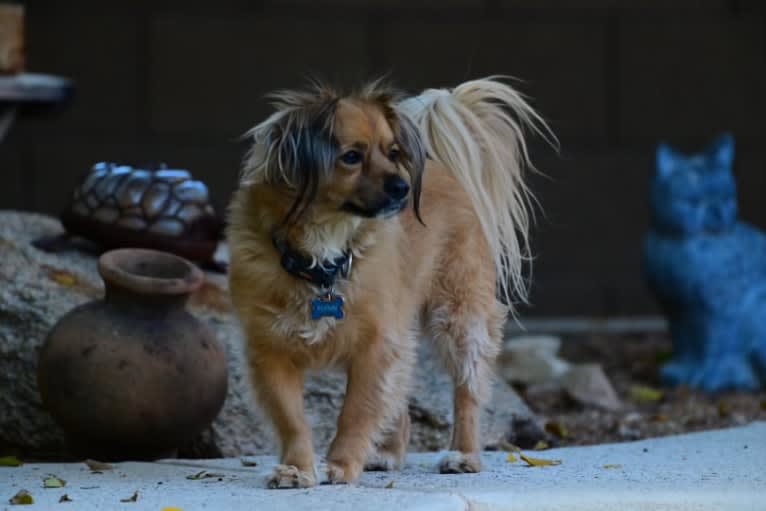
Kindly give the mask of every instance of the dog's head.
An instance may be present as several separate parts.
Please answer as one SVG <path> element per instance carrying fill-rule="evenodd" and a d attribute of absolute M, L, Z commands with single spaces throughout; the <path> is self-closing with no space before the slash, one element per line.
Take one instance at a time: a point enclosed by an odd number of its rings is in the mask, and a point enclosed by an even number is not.
<path fill-rule="evenodd" d="M 267 183 L 276 186 L 292 199 L 292 204 L 284 219 L 285 224 L 297 223 L 310 209 L 318 215 L 341 212 L 362 217 L 382 217 L 396 214 L 411 202 L 419 219 L 419 199 L 425 152 L 417 130 L 412 121 L 396 108 L 399 95 L 375 82 L 355 93 L 343 97 L 326 87 L 318 84 L 308 91 L 285 91 L 272 95 L 277 112 L 249 132 L 253 136 L 254 144 L 246 160 L 242 178 L 244 184 Z"/>

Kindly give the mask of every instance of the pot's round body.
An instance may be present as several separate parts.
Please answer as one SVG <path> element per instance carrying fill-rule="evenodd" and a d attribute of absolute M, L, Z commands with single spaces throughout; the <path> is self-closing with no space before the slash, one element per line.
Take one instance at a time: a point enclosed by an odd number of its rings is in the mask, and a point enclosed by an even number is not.
<path fill-rule="evenodd" d="M 105 298 L 75 308 L 61 319 L 51 331 L 41 351 L 38 372 L 38 383 L 44 405 L 69 436 L 73 448 L 78 454 L 101 459 L 155 459 L 173 454 L 175 448 L 191 440 L 212 422 L 222 406 L 227 390 L 227 367 L 224 349 L 209 328 L 184 309 L 189 293 L 200 285 L 204 277 L 198 269 L 183 259 L 165 253 L 146 250 L 124 249 L 105 253 L 99 261 L 99 271 L 105 283 Z"/>

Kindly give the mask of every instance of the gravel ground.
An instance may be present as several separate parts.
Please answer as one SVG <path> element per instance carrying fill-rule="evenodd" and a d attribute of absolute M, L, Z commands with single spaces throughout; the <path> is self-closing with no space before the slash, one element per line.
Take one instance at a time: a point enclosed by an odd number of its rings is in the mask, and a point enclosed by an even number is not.
<path fill-rule="evenodd" d="M 565 337 L 561 348 L 561 357 L 572 362 L 595 362 L 601 364 L 624 404 L 623 409 L 618 412 L 610 412 L 582 406 L 574 402 L 558 389 L 542 388 L 519 389 L 529 405 L 548 425 L 550 445 L 582 445 L 635 440 L 687 432 L 721 428 L 749 423 L 755 420 L 766 420 L 766 392 L 729 392 L 712 395 L 682 387 L 674 389 L 663 388 L 659 380 L 659 371 L 663 361 L 670 357 L 671 341 L 666 335 L 646 334 L 642 335 L 610 335 Z"/>

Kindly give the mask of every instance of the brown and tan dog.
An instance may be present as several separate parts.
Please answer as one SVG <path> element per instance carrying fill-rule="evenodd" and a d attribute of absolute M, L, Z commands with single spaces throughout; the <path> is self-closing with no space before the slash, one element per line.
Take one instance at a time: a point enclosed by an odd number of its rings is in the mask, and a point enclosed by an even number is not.
<path fill-rule="evenodd" d="M 319 84 L 307 92 L 289 91 L 275 94 L 276 113 L 249 132 L 255 142 L 244 166 L 241 184 L 231 204 L 228 237 L 231 253 L 230 284 L 232 298 L 244 328 L 257 398 L 272 420 L 281 443 L 281 461 L 268 480 L 269 487 L 310 487 L 318 482 L 312 438 L 303 410 L 303 377 L 306 370 L 331 367 L 347 371 L 347 393 L 324 469 L 328 482 L 353 482 L 364 469 L 394 469 L 403 461 L 409 435 L 408 399 L 417 339 L 423 333 L 434 342 L 454 380 L 454 427 L 451 453 L 439 465 L 445 474 L 480 471 L 479 411 L 485 398 L 508 310 L 500 299 L 524 299 L 526 290 L 521 270 L 526 251 L 528 193 L 521 175 L 528 158 L 521 128 L 547 129 L 541 119 L 511 87 L 493 78 L 466 82 L 452 90 L 430 89 L 415 97 L 403 98 L 375 83 L 344 97 Z"/>

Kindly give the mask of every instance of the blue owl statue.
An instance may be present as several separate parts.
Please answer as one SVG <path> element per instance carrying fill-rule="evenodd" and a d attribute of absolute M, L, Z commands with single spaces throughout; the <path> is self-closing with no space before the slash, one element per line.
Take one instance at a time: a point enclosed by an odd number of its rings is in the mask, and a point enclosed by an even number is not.
<path fill-rule="evenodd" d="M 703 154 L 685 155 L 662 143 L 657 149 L 656 172 L 651 184 L 651 227 L 644 246 L 644 265 L 646 279 L 668 320 L 673 342 L 673 357 L 662 369 L 663 381 L 670 385 L 682 384 L 712 392 L 730 389 L 754 389 L 766 387 L 766 234 L 737 218 L 736 186 L 731 167 L 734 156 L 734 141 L 730 135 L 721 135 Z"/>

